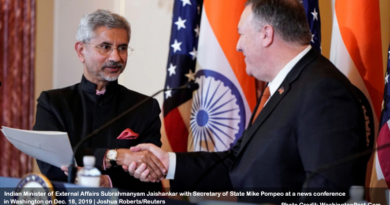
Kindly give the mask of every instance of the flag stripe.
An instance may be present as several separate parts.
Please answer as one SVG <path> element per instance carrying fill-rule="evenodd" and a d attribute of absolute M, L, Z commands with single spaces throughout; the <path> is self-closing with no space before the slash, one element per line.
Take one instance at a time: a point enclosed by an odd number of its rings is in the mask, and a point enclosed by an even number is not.
<path fill-rule="evenodd" d="M 164 121 L 166 133 L 171 146 L 173 152 L 186 152 L 187 150 L 187 141 L 188 131 L 186 126 L 183 120 L 178 108 L 172 110 L 164 117 Z"/>
<path fill-rule="evenodd" d="M 379 151 L 378 149 L 379 162 L 381 166 L 384 177 L 388 186 L 389 188 L 390 186 L 390 161 L 388 157 L 389 155 L 390 157 L 390 149 L 380 149 Z M 380 131 L 378 138 L 378 144 L 379 146 L 384 145 L 390 143 L 390 131 L 389 127 L 390 119 L 388 122 L 383 125 Z"/>
<path fill-rule="evenodd" d="M 383 79 L 383 64 L 381 51 L 382 51 L 380 23 L 379 8 L 379 1 L 349 0 L 336 0 L 335 5 L 335 10 L 340 31 L 343 41 L 353 62 L 361 76 L 368 91 L 377 117 L 380 117 L 383 81 L 378 79 Z"/>
<path fill-rule="evenodd" d="M 237 30 L 237 26 L 242 12 L 245 6 L 245 1 L 229 0 L 216 0 L 208 1 L 206 0 L 204 3 L 205 12 L 206 14 L 213 32 L 217 39 L 219 44 L 223 51 L 241 87 L 249 105 L 250 109 L 253 110 L 256 104 L 256 99 L 255 80 L 253 77 L 249 77 L 246 73 L 245 67 L 244 56 L 236 51 L 236 47 L 239 37 Z"/>

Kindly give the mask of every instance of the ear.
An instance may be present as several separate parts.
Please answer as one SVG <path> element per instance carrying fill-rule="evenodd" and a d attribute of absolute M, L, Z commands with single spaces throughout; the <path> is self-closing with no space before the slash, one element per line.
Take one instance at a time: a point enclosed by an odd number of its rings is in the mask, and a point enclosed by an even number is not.
<path fill-rule="evenodd" d="M 263 36 L 263 45 L 264 47 L 268 47 L 273 43 L 274 37 L 274 30 L 272 26 L 268 24 L 264 26 L 261 32 L 262 32 Z"/>
<path fill-rule="evenodd" d="M 79 41 L 77 43 L 76 41 L 75 48 L 76 52 L 80 61 L 80 62 L 84 63 L 85 61 L 84 53 L 85 49 L 85 47 L 84 43 L 83 43 Z"/>

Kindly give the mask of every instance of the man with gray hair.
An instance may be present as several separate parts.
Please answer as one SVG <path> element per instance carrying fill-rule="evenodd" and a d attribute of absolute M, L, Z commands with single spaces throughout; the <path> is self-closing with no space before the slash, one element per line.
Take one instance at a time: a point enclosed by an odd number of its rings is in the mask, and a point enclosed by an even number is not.
<path fill-rule="evenodd" d="M 247 74 L 268 83 L 243 135 L 230 150 L 223 152 L 168 153 L 151 144 L 142 144 L 131 148 L 131 151 L 148 150 L 161 159 L 168 171 L 167 177 L 173 190 L 229 190 L 242 191 L 237 194 L 240 201 L 267 203 L 298 202 L 299 193 L 313 191 L 305 194 L 315 196 L 308 200 L 327 202 L 341 202 L 347 200 L 347 191 L 351 185 L 364 185 L 367 159 L 353 160 L 316 173 L 318 168 L 348 156 L 362 152 L 366 147 L 364 115 L 355 88 L 343 74 L 328 60 L 310 47 L 311 34 L 307 23 L 303 6 L 298 0 L 248 0 L 238 25 L 239 38 L 236 49 L 245 56 L 246 70 Z M 144 181 L 149 181 L 147 168 L 139 168 L 133 163 L 128 166 L 129 173 Z M 312 173 L 314 178 L 307 179 Z M 303 189 L 306 185 L 310 189 Z"/>
<path fill-rule="evenodd" d="M 132 50 L 129 46 L 131 33 L 130 26 L 126 19 L 121 16 L 106 10 L 98 10 L 92 13 L 83 16 L 78 27 L 76 38 L 75 49 L 79 59 L 83 66 L 83 75 L 80 83 L 68 87 L 42 92 L 38 100 L 36 120 L 33 130 L 42 130 L 63 131 L 68 133 L 70 142 L 73 148 L 81 140 L 93 131 L 139 102 L 148 97 L 130 90 L 118 84 L 117 79 L 125 68 L 128 56 Z M 125 116 L 120 120 L 96 135 L 80 147 L 82 151 L 76 158 L 77 164 L 82 166 L 82 155 L 94 155 L 96 159 L 95 166 L 101 170 L 104 175 L 101 178 L 102 186 L 111 186 L 142 191 L 161 190 L 161 183 L 144 183 L 137 180 L 123 171 L 121 165 L 128 164 L 133 161 L 156 168 L 158 166 L 162 167 L 161 162 L 155 157 L 142 158 L 141 153 L 132 153 L 129 148 L 140 143 L 151 143 L 157 146 L 161 147 L 160 134 L 160 128 L 161 124 L 159 116 L 160 111 L 159 104 L 155 99 L 151 99 L 129 114 Z M 61 169 L 37 160 L 40 169 L 49 179 L 59 181 L 66 181 L 66 166 Z M 156 182 L 165 174 L 158 169 L 150 174 L 157 180 L 150 180 Z"/>

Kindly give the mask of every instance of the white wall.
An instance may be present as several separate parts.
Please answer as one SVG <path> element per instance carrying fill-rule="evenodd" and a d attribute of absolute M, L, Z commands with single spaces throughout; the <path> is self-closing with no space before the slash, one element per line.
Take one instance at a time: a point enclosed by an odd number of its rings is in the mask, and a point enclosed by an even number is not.
<path fill-rule="evenodd" d="M 123 15 L 130 22 L 132 29 L 132 35 L 130 45 L 135 50 L 129 58 L 126 69 L 119 79 L 119 83 L 128 88 L 147 95 L 151 95 L 156 91 L 163 88 L 165 80 L 167 59 L 169 47 L 169 41 L 173 4 L 173 0 L 72 0 L 55 0 L 54 11 L 54 49 L 53 58 L 53 88 L 58 88 L 68 86 L 80 82 L 82 74 L 82 65 L 78 59 L 74 48 L 76 31 L 80 19 L 83 15 L 94 11 L 98 9 L 107 9 L 111 11 Z M 162 95 L 158 95 L 158 99 L 162 105 Z"/>
<path fill-rule="evenodd" d="M 129 58 L 127 68 L 121 76 L 119 82 L 130 89 L 149 95 L 153 95 L 156 91 L 164 88 L 166 73 L 166 67 L 169 49 L 169 44 L 173 7 L 173 0 L 131 0 L 126 2 L 125 7 L 125 12 L 124 16 L 130 21 L 132 29 L 132 36 L 130 46 L 135 49 L 133 53 Z M 162 106 L 163 97 L 161 93 L 157 98 Z"/>

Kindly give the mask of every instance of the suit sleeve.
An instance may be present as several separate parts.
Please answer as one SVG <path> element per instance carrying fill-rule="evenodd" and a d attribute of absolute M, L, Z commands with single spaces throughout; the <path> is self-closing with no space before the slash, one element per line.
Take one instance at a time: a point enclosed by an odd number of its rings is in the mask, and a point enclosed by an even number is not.
<path fill-rule="evenodd" d="M 302 103 L 302 111 L 299 116 L 300 122 L 297 129 L 298 137 L 298 147 L 304 168 L 307 174 L 315 173 L 318 168 L 346 157 L 358 153 L 363 150 L 365 142 L 365 129 L 364 118 L 361 106 L 352 92 L 351 88 L 334 79 L 323 79 L 308 88 L 309 91 Z M 339 190 L 339 188 L 347 189 L 352 185 L 359 185 L 364 184 L 365 174 L 365 169 L 361 169 L 365 166 L 366 160 L 361 159 L 338 165 L 338 168 L 330 168 L 314 175 L 308 184 L 309 188 L 323 188 L 329 190 Z"/>
<path fill-rule="evenodd" d="M 38 100 L 35 124 L 33 127 L 33 130 L 50 131 L 64 131 L 63 126 L 61 126 L 61 122 L 55 116 L 52 112 L 50 105 L 50 100 L 48 95 L 46 92 L 42 92 Z M 67 178 L 63 171 L 59 168 L 51 165 L 47 163 L 37 160 L 37 163 L 39 167 L 41 172 L 51 180 L 60 181 L 66 181 Z"/>
<path fill-rule="evenodd" d="M 239 151 L 243 137 L 241 137 L 233 147 L 227 151 L 223 152 L 202 152 L 180 153 L 176 153 L 177 160 L 174 180 L 170 180 L 171 189 L 174 191 L 190 191 L 194 190 L 201 191 L 220 191 L 233 190 L 233 186 L 230 179 L 229 172 Z"/>
<path fill-rule="evenodd" d="M 161 111 L 157 100 L 153 99 L 151 108 L 152 110 L 148 120 L 147 125 L 148 129 L 145 131 L 141 140 L 141 143 L 150 143 L 154 144 L 159 147 L 163 146 L 162 145 L 161 140 L 161 132 L 160 134 L 161 125 L 160 116 L 159 116 Z"/>

